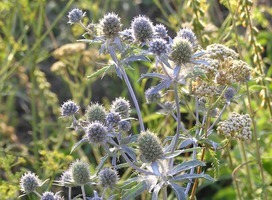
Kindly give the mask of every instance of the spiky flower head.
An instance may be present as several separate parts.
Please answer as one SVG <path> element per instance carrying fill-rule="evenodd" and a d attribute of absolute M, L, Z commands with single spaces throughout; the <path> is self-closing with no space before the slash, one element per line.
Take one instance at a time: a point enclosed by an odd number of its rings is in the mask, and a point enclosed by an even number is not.
<path fill-rule="evenodd" d="M 107 134 L 107 128 L 101 123 L 97 121 L 93 122 L 87 127 L 87 128 L 86 132 L 87 138 L 90 143 L 96 144 L 100 144 L 104 142 L 106 138 Z"/>
<path fill-rule="evenodd" d="M 138 143 L 140 152 L 146 162 L 153 162 L 159 159 L 163 156 L 163 149 L 160 141 L 158 137 L 153 133 L 149 131 L 144 131 L 146 132 L 141 132 L 141 133 L 138 139 Z"/>
<path fill-rule="evenodd" d="M 102 187 L 106 188 L 108 187 L 113 188 L 113 187 L 117 182 L 119 178 L 116 170 L 115 170 L 108 168 L 104 168 L 104 169 L 100 171 L 98 176 L 100 184 L 102 185 Z"/>
<path fill-rule="evenodd" d="M 62 198 L 57 194 L 52 193 L 54 192 L 47 191 L 43 193 L 41 199 L 42 200 L 59 200 Z"/>
<path fill-rule="evenodd" d="M 173 112 L 175 109 L 175 103 L 173 102 L 168 101 L 164 102 L 162 106 L 163 106 L 163 110 L 165 114 L 169 114 L 173 113 Z"/>
<path fill-rule="evenodd" d="M 151 22 L 148 17 L 142 16 L 138 16 L 133 19 L 131 26 L 132 31 L 132 35 L 135 41 L 143 43 L 144 42 L 151 40 L 154 34 L 153 26 Z"/>
<path fill-rule="evenodd" d="M 27 172 L 21 177 L 20 182 L 20 187 L 21 191 L 22 191 L 27 194 L 32 192 L 36 190 L 36 188 L 40 186 L 41 185 L 41 181 L 35 173 L 29 172 Z"/>
<path fill-rule="evenodd" d="M 72 163 L 69 169 L 71 171 L 72 177 L 73 182 L 77 185 L 84 185 L 90 182 L 90 168 L 88 163 L 80 160 L 76 160 L 76 161 Z"/>
<path fill-rule="evenodd" d="M 62 186 L 67 187 L 72 187 L 73 183 L 72 176 L 72 174 L 70 170 L 67 170 L 63 172 L 60 178 L 60 181 L 59 181 Z"/>
<path fill-rule="evenodd" d="M 158 38 L 157 38 L 153 40 L 152 41 L 150 44 L 149 51 L 154 54 L 159 56 L 163 54 L 166 54 L 168 51 L 168 47 L 167 43 L 164 39 Z"/>
<path fill-rule="evenodd" d="M 71 100 L 67 100 L 69 101 L 64 102 L 61 107 L 61 115 L 64 116 L 68 116 L 73 115 L 78 112 L 79 108 L 80 108 L 76 103 Z"/>
<path fill-rule="evenodd" d="M 159 92 L 155 92 L 154 94 L 154 87 L 152 87 L 148 89 L 145 91 L 145 96 L 147 103 L 150 103 L 159 102 L 161 98 L 161 93 Z"/>
<path fill-rule="evenodd" d="M 169 57 L 176 65 L 180 65 L 185 64 L 189 62 L 190 62 L 193 52 L 191 43 L 189 42 L 190 41 L 181 37 L 175 37 L 173 41 L 173 45 L 170 53 L 170 57 Z"/>
<path fill-rule="evenodd" d="M 119 113 L 117 112 L 112 112 L 108 113 L 106 117 L 106 121 L 107 125 L 114 126 L 118 125 L 118 123 L 121 119 L 121 117 Z"/>
<path fill-rule="evenodd" d="M 118 124 L 118 129 L 121 131 L 127 132 L 131 129 L 132 125 L 130 121 L 126 120 L 122 121 L 122 119 Z"/>
<path fill-rule="evenodd" d="M 75 8 L 76 9 L 72 9 L 68 14 L 68 16 L 67 14 L 69 20 L 68 23 L 71 24 L 79 23 L 82 19 L 83 18 L 85 17 L 86 13 L 87 12 L 83 12 L 81 9 Z"/>
<path fill-rule="evenodd" d="M 157 24 L 156 26 L 155 24 L 154 30 L 156 35 L 161 38 L 165 38 L 168 37 L 168 33 L 166 32 L 168 32 L 166 28 L 163 24 Z"/>
<path fill-rule="evenodd" d="M 235 96 L 236 92 L 232 87 L 228 87 L 230 88 L 227 88 L 224 94 L 224 96 L 227 102 L 230 102 L 231 98 L 232 100 L 234 96 Z"/>
<path fill-rule="evenodd" d="M 121 38 L 123 41 L 131 41 L 129 42 L 133 41 L 132 32 L 133 31 L 129 28 L 127 29 L 126 29 L 120 32 Z"/>
<path fill-rule="evenodd" d="M 110 110 L 113 112 L 118 112 L 122 118 L 126 118 L 129 117 L 130 113 L 130 105 L 129 101 L 125 99 L 120 97 L 121 98 L 116 98 L 115 101 L 112 102 Z"/>
<path fill-rule="evenodd" d="M 85 110 L 85 115 L 88 121 L 91 122 L 98 121 L 102 123 L 104 123 L 105 122 L 106 112 L 105 108 L 101 105 L 97 103 L 93 104 L 92 103 L 89 107 L 88 105 L 86 112 Z"/>
<path fill-rule="evenodd" d="M 100 21 L 100 25 L 103 33 L 106 37 L 110 39 L 115 37 L 118 36 L 119 31 L 121 31 L 121 27 L 120 18 L 114 13 L 109 13 L 105 15 L 104 16 Z"/>
<path fill-rule="evenodd" d="M 193 46 L 195 46 L 197 42 L 197 39 L 195 34 L 191 29 L 187 28 L 182 28 L 182 30 L 181 28 L 177 34 L 177 36 L 188 40 L 192 45 Z"/>

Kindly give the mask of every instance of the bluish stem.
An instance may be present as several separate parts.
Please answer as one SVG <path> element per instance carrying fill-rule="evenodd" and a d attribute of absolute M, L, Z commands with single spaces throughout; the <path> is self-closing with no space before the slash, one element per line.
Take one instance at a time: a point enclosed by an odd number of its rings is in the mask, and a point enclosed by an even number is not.
<path fill-rule="evenodd" d="M 82 194 L 83 198 L 83 200 L 86 200 L 86 195 L 84 185 L 81 185 Z"/>
<path fill-rule="evenodd" d="M 187 185 L 185 192 L 186 197 L 187 196 L 192 184 L 191 180 L 190 180 Z M 196 160 L 196 154 L 197 156 L 196 151 L 197 150 L 194 150 L 192 156 L 192 160 Z M 195 169 L 195 167 L 193 167 L 192 169 L 191 167 L 190 174 L 193 174 Z M 196 146 L 196 142 L 193 142 L 193 147 L 196 148 L 197 144 Z"/>
<path fill-rule="evenodd" d="M 145 131 L 145 129 L 141 113 L 138 102 L 133 89 L 131 85 L 125 70 L 123 66 L 120 66 L 122 73 L 123 77 L 128 88 L 130 94 L 134 103 L 134 107 L 135 106 L 138 117 L 139 122 L 141 131 Z"/>

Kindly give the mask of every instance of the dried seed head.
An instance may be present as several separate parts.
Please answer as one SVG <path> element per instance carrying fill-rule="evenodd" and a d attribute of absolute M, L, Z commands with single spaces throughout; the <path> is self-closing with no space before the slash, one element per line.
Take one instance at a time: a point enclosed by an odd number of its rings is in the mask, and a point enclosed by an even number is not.
<path fill-rule="evenodd" d="M 139 16 L 135 18 L 134 18 L 131 25 L 132 33 L 132 35 L 135 41 L 143 43 L 144 42 L 148 41 L 152 39 L 154 34 L 153 27 L 152 23 L 151 22 L 148 17 L 143 16 Z"/>
<path fill-rule="evenodd" d="M 149 51 L 154 54 L 160 56 L 162 54 L 166 54 L 168 51 L 168 47 L 167 43 L 164 39 L 158 38 L 157 38 L 153 40 L 152 41 L 150 44 Z"/>
<path fill-rule="evenodd" d="M 161 98 L 161 93 L 159 92 L 154 93 L 153 90 L 154 92 L 154 87 L 152 87 L 148 89 L 145 91 L 145 96 L 147 103 L 152 103 L 159 102 Z"/>
<path fill-rule="evenodd" d="M 177 34 L 177 36 L 188 40 L 191 44 L 193 46 L 195 46 L 197 42 L 197 39 L 195 34 L 191 29 L 187 28 L 183 28 L 182 30 L 181 28 Z"/>
<path fill-rule="evenodd" d="M 106 37 L 110 39 L 115 37 L 118 36 L 119 31 L 121 31 L 121 27 L 120 18 L 114 13 L 107 13 L 100 21 L 100 25 L 103 33 Z"/>
<path fill-rule="evenodd" d="M 62 106 L 61 107 L 61 115 L 64 116 L 68 116 L 73 115 L 78 112 L 78 111 L 80 107 L 75 103 L 71 100 L 67 100 L 69 101 L 64 102 Z"/>
<path fill-rule="evenodd" d="M 158 37 L 163 38 L 167 38 L 168 37 L 168 33 L 166 32 L 168 32 L 166 28 L 163 24 L 157 24 L 154 28 L 155 33 Z"/>
<path fill-rule="evenodd" d="M 108 113 L 106 117 L 106 121 L 107 125 L 113 126 L 117 126 L 119 121 L 121 120 L 121 117 L 118 112 L 111 112 L 109 113 Z"/>
<path fill-rule="evenodd" d="M 86 14 L 85 12 L 83 13 L 84 12 L 80 9 L 76 8 L 74 9 L 73 9 L 69 12 L 67 16 L 68 16 L 69 21 L 67 22 L 70 24 L 78 23 L 82 20 L 83 16 L 84 18 Z"/>
<path fill-rule="evenodd" d="M 179 37 L 175 37 L 173 41 L 173 45 L 171 51 L 170 56 L 169 58 L 174 61 L 175 64 L 178 65 L 186 64 L 186 63 L 190 62 L 193 53 L 192 49 L 192 46 L 190 42 L 186 39 Z"/>
<path fill-rule="evenodd" d="M 21 177 L 20 182 L 20 187 L 21 191 L 22 191 L 27 194 L 28 193 L 30 193 L 34 191 L 38 187 L 41 185 L 41 181 L 35 173 L 27 172 Z"/>
<path fill-rule="evenodd" d="M 89 164 L 83 161 L 79 160 L 78 160 L 74 162 L 73 162 L 70 167 L 69 169 L 71 172 L 73 182 L 77 185 L 84 185 L 90 182 L 90 173 Z"/>
<path fill-rule="evenodd" d="M 104 125 L 97 121 L 93 122 L 87 127 L 86 134 L 89 142 L 95 144 L 99 144 L 103 143 L 106 139 L 107 134 L 107 130 L 105 126 Z"/>
<path fill-rule="evenodd" d="M 105 122 L 106 112 L 105 108 L 101 105 L 97 103 L 93 104 L 90 105 L 92 106 L 88 106 L 86 111 L 85 112 L 85 116 L 86 116 L 88 121 L 91 122 L 98 121 L 102 123 L 104 123 Z"/>
<path fill-rule="evenodd" d="M 113 188 L 113 187 L 117 182 L 119 178 L 116 170 L 115 170 L 108 168 L 104 168 L 104 169 L 100 171 L 98 176 L 100 184 L 102 185 L 102 187 L 106 188 L 108 187 Z"/>
<path fill-rule="evenodd" d="M 120 121 L 118 124 L 118 129 L 121 131 L 127 132 L 131 129 L 132 125 L 130 121 L 126 120 L 124 121 Z"/>
<path fill-rule="evenodd" d="M 146 162 L 153 162 L 159 159 L 163 156 L 163 149 L 160 140 L 154 133 L 147 131 L 145 132 L 141 132 L 141 133 L 138 139 L 138 143 L 140 152 Z"/>
<path fill-rule="evenodd" d="M 112 102 L 110 110 L 113 112 L 115 112 L 119 113 L 122 118 L 126 118 L 129 117 L 131 109 L 130 111 L 130 105 L 129 101 L 126 100 L 126 99 L 119 97 L 121 98 L 116 98 L 115 101 Z"/>

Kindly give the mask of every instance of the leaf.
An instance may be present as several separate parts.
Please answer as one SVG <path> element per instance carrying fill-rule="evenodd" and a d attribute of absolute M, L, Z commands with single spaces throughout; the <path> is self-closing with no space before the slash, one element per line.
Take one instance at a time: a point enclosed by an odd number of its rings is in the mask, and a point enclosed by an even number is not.
<path fill-rule="evenodd" d="M 160 90 L 169 88 L 172 82 L 172 80 L 163 80 L 162 82 L 155 86 L 152 90 L 150 94 L 155 94 L 159 92 Z"/>
<path fill-rule="evenodd" d="M 70 154 L 75 150 L 82 144 L 88 142 L 88 139 L 84 137 L 85 138 L 83 138 L 72 147 Z"/>
<path fill-rule="evenodd" d="M 107 160 L 109 156 L 107 155 L 103 156 L 100 160 L 99 164 L 96 168 L 96 171 L 99 172 L 102 168 Z"/>
<path fill-rule="evenodd" d="M 108 70 L 115 65 L 109 65 L 111 66 L 106 66 L 98 70 L 92 74 L 88 76 L 87 75 L 87 79 L 90 79 L 99 75 L 106 72 Z"/>
<path fill-rule="evenodd" d="M 183 150 L 178 150 L 176 151 L 172 152 L 174 153 L 168 152 L 170 153 L 165 153 L 163 157 L 162 155 L 162 159 L 168 159 L 173 158 L 181 154 L 182 152 L 183 154 Z"/>
<path fill-rule="evenodd" d="M 130 56 L 124 59 L 123 62 L 127 64 L 131 62 L 140 61 L 144 61 L 149 62 L 150 61 L 146 56 L 142 55 L 134 55 Z"/>
<path fill-rule="evenodd" d="M 159 198 L 158 197 L 160 189 L 161 191 L 162 186 L 164 183 L 165 182 L 161 182 L 155 186 L 153 191 L 152 194 L 152 200 L 158 200 Z"/>
<path fill-rule="evenodd" d="M 170 181 L 174 181 L 174 182 L 178 181 L 179 183 L 180 181 L 187 182 L 191 180 L 189 179 L 203 178 L 211 181 L 215 181 L 214 180 L 211 176 L 207 174 L 202 173 L 200 174 L 184 174 L 177 176 L 174 177 L 169 180 Z"/>
<path fill-rule="evenodd" d="M 152 170 L 156 175 L 160 176 L 161 174 L 159 170 L 159 166 L 157 162 L 152 162 L 151 165 Z"/>
<path fill-rule="evenodd" d="M 147 74 L 142 74 L 140 79 L 147 78 L 158 78 L 163 80 L 166 79 L 166 76 L 158 73 L 145 73 Z"/>
<path fill-rule="evenodd" d="M 181 66 L 179 65 L 174 68 L 173 73 L 174 78 L 177 78 L 180 72 Z"/>
<path fill-rule="evenodd" d="M 186 200 L 185 190 L 186 189 L 176 184 L 171 182 L 170 185 L 172 187 L 177 198 L 177 200 Z"/>
<path fill-rule="evenodd" d="M 193 144 L 194 140 L 193 142 L 193 139 L 190 138 L 186 140 L 181 143 L 179 148 L 181 149 L 186 147 L 192 144 Z"/>
<path fill-rule="evenodd" d="M 181 172 L 182 171 L 188 170 L 197 166 L 203 166 L 207 165 L 203 162 L 198 160 L 193 160 L 185 162 L 184 162 L 178 165 L 177 165 L 169 171 L 169 175 L 172 176 L 173 176 Z"/>
<path fill-rule="evenodd" d="M 116 65 L 117 63 L 118 65 L 118 59 L 116 55 L 116 53 L 113 47 L 114 46 L 109 46 L 108 48 L 109 54 L 110 54 L 112 58 Z"/>
<path fill-rule="evenodd" d="M 126 190 L 125 191 L 124 195 L 122 196 L 122 200 L 127 200 L 136 199 L 134 198 L 144 192 L 147 188 L 147 184 L 143 181 L 137 184 L 137 185 L 130 189 Z"/>
<path fill-rule="evenodd" d="M 125 145 L 123 145 L 120 147 L 124 150 L 124 154 L 125 152 L 133 161 L 133 162 L 137 160 L 136 155 L 136 154 L 133 149 Z"/>

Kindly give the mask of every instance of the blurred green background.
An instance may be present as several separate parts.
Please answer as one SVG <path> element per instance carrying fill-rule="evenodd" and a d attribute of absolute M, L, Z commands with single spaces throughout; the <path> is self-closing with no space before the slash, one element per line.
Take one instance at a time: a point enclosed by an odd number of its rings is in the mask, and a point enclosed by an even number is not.
<path fill-rule="evenodd" d="M 99 149 L 84 145 L 70 156 L 69 151 L 78 138 L 76 133 L 67 128 L 71 122 L 60 117 L 59 107 L 65 100 L 72 99 L 80 105 L 83 111 L 90 102 L 96 102 L 103 103 L 106 107 L 117 97 L 122 96 L 130 99 L 125 86 L 113 73 L 104 77 L 102 81 L 100 76 L 87 81 L 86 77 L 101 67 L 101 63 L 107 63 L 108 57 L 98 55 L 97 47 L 76 43 L 84 32 L 78 25 L 68 26 L 67 13 L 73 8 L 77 7 L 85 11 L 87 16 L 82 22 L 97 22 L 108 12 L 116 12 L 120 17 L 124 28 L 128 28 L 133 17 L 140 14 L 148 16 L 155 23 L 162 23 L 168 28 L 170 36 L 174 37 L 176 31 L 183 27 L 189 27 L 194 30 L 202 47 L 215 43 L 223 44 L 236 50 L 244 60 L 252 66 L 253 72 L 252 79 L 249 83 L 249 94 L 242 85 L 237 105 L 232 107 L 233 110 L 250 113 L 255 120 L 258 143 L 265 172 L 265 183 L 261 180 L 255 157 L 257 145 L 253 142 L 246 143 L 243 147 L 249 163 L 251 181 L 254 188 L 249 188 L 246 167 L 239 165 L 245 162 L 244 158 L 241 154 L 241 145 L 233 143 L 231 149 L 209 154 L 206 159 L 208 165 L 207 169 L 213 176 L 217 174 L 218 181 L 214 183 L 202 183 L 197 193 L 197 199 L 222 199 L 231 200 L 236 198 L 236 193 L 232 181 L 232 172 L 237 166 L 236 176 L 244 199 L 261 199 L 261 191 L 265 188 L 272 197 L 272 119 L 271 101 L 272 83 L 272 2 L 268 0 L 261 0 L 252 2 L 247 0 L 149 0 L 107 0 L 103 1 L 93 0 L 64 1 L 60 0 L 1 0 L 0 5 L 0 185 L 0 199 L 17 199 L 20 194 L 18 180 L 25 171 L 30 170 L 38 174 L 40 178 L 44 180 L 50 178 L 49 182 L 43 186 L 44 190 L 61 190 L 57 187 L 52 187 L 53 180 L 58 178 L 71 162 L 78 158 L 84 158 L 90 162 L 93 172 L 103 154 Z M 148 128 L 157 132 L 163 137 L 174 134 L 171 125 L 175 122 L 161 115 L 156 115 L 156 105 L 146 105 L 144 101 L 144 88 L 152 83 L 145 81 L 137 82 L 141 73 L 150 69 L 150 64 L 145 62 L 134 66 L 134 71 L 128 72 L 141 105 L 145 123 Z M 193 122 L 184 108 L 183 118 L 188 128 L 192 126 Z M 121 182 L 129 176 L 130 170 L 122 173 Z M 149 199 L 148 194 L 143 194 L 140 199 Z M 29 195 L 24 199 L 35 199 L 34 195 Z M 211 166 L 218 162 L 218 167 Z M 218 169 L 214 174 L 211 169 Z M 134 131 L 137 132 L 136 121 Z M 232 161 L 227 157 L 231 154 Z M 170 195 L 169 200 L 175 197 Z"/>

